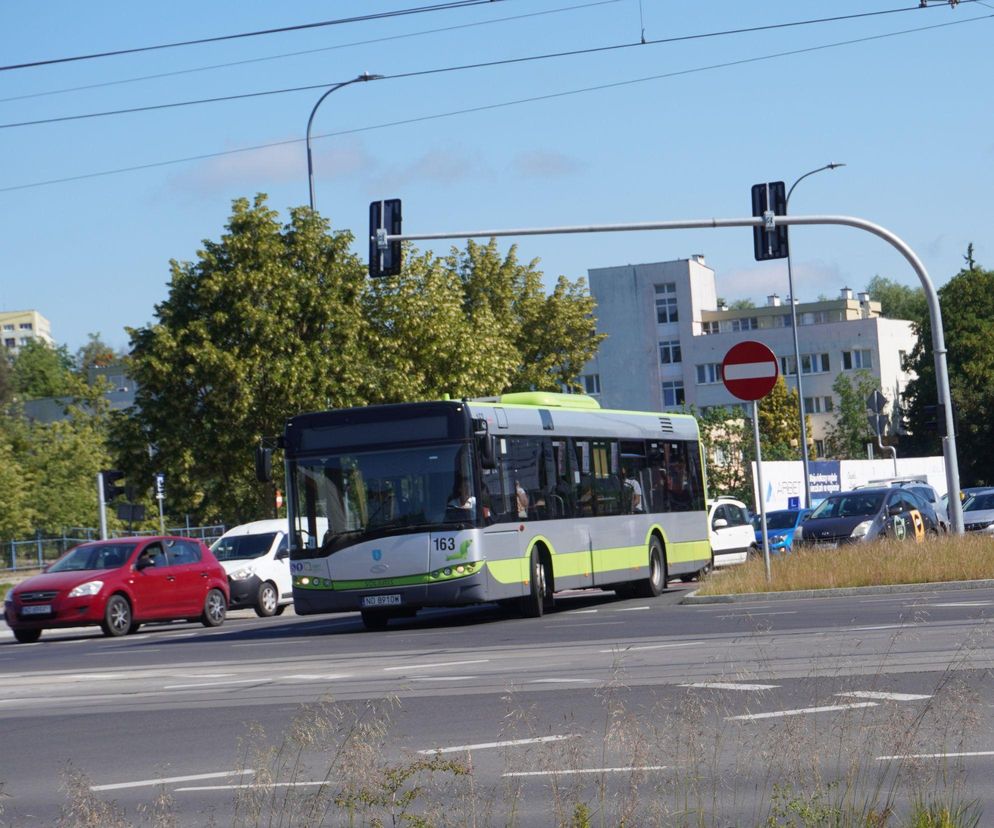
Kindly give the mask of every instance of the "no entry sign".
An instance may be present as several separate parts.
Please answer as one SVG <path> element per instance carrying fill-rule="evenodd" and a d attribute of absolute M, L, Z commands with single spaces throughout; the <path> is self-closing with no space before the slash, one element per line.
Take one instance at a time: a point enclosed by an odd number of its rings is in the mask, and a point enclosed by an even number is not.
<path fill-rule="evenodd" d="M 740 400 L 753 401 L 763 398 L 773 389 L 779 374 L 778 360 L 769 347 L 759 341 L 747 340 L 735 345 L 727 352 L 722 364 L 723 382 L 727 390 Z"/>

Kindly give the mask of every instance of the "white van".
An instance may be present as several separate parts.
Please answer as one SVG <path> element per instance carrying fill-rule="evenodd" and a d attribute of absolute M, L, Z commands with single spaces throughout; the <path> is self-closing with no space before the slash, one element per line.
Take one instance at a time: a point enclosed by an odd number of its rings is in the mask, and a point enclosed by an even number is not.
<path fill-rule="evenodd" d="M 230 589 L 230 609 L 252 607 L 259 617 L 279 616 L 293 601 L 289 561 L 288 524 L 285 519 L 271 519 L 252 522 L 232 528 L 211 545 L 211 551 L 226 571 Z"/>

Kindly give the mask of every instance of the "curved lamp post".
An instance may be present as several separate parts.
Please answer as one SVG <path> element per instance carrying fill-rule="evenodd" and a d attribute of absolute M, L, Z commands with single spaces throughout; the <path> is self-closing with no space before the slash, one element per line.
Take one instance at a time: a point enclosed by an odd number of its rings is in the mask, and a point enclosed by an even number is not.
<path fill-rule="evenodd" d="M 804 508 L 810 508 L 809 457 L 801 376 L 802 374 L 797 325 L 797 319 L 791 260 L 790 244 L 788 238 L 787 253 L 788 283 L 795 362 L 795 373 L 798 396 L 805 501 Z M 791 186 L 787 193 L 785 201 L 785 215 L 788 211 L 790 197 L 797 185 L 806 178 L 819 172 L 845 166 L 845 164 L 833 162 L 801 175 Z"/>
<path fill-rule="evenodd" d="M 309 208 L 313 211 L 315 207 L 312 154 L 311 149 L 311 129 L 314 117 L 321 103 L 333 92 L 345 86 L 355 83 L 382 79 L 383 75 L 371 74 L 364 73 L 350 80 L 338 83 L 332 86 L 318 99 L 311 112 L 308 120 L 306 134 L 306 146 L 308 170 L 309 200 Z"/>

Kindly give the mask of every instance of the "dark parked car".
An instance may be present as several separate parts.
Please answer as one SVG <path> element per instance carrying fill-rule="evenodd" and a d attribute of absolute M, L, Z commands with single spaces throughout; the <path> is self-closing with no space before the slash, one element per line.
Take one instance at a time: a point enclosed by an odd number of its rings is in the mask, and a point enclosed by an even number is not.
<path fill-rule="evenodd" d="M 20 643 L 36 642 L 44 629 L 99 625 L 107 636 L 118 636 L 135 632 L 143 622 L 183 619 L 199 620 L 206 626 L 219 626 L 225 619 L 230 595 L 225 571 L 201 541 L 186 538 L 162 536 L 158 537 L 126 538 L 80 544 L 68 552 L 39 575 L 27 579 L 8 592 L 4 604 L 5 619 Z"/>
<path fill-rule="evenodd" d="M 922 521 L 920 500 L 910 492 L 900 488 L 883 487 L 857 489 L 852 491 L 831 494 L 822 501 L 802 525 L 803 543 L 829 547 L 887 537 L 916 539 L 915 513 Z"/>

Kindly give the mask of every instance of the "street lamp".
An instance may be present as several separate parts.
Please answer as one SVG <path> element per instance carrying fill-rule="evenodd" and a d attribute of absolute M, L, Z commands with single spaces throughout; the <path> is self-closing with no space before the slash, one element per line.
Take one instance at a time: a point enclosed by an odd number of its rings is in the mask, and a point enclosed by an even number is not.
<path fill-rule="evenodd" d="M 788 283 L 795 361 L 795 372 L 798 396 L 804 489 L 805 499 L 804 508 L 810 508 L 811 503 L 810 494 L 809 465 L 809 457 L 801 376 L 802 374 L 797 325 L 797 317 L 792 272 L 790 245 L 788 239 L 787 252 Z M 833 162 L 806 173 L 794 181 L 786 195 L 784 210 L 785 216 L 788 212 L 790 197 L 797 185 L 806 178 L 816 173 L 827 170 L 833 170 L 846 164 Z"/>
<path fill-rule="evenodd" d="M 315 206 L 311 144 L 311 129 L 313 120 L 320 105 L 331 93 L 345 86 L 355 83 L 383 79 L 383 75 L 364 73 L 350 80 L 338 83 L 330 87 L 318 100 L 312 110 L 307 124 L 306 139 L 307 162 L 308 167 L 309 201 L 310 208 L 313 212 Z"/>

